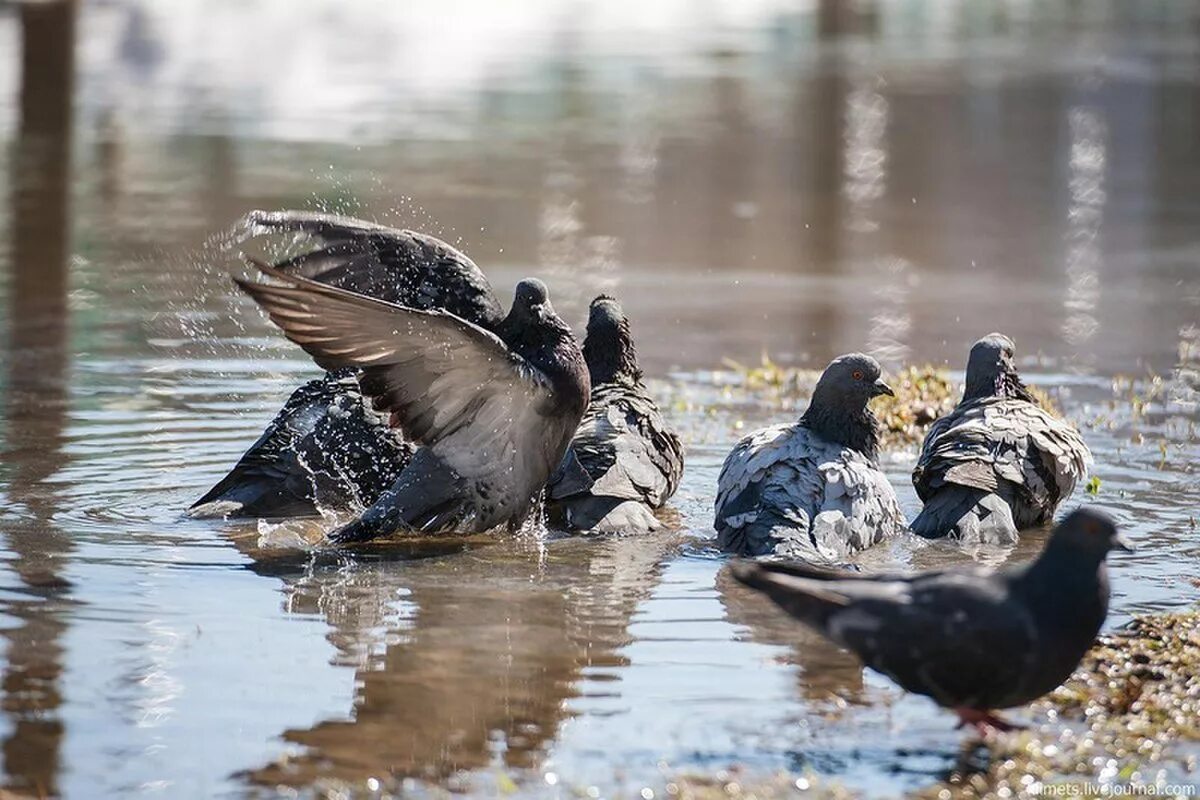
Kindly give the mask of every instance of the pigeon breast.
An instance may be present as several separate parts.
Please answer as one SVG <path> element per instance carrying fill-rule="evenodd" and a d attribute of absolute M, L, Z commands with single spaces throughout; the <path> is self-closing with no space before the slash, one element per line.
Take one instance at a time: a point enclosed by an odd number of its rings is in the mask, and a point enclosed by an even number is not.
<path fill-rule="evenodd" d="M 741 440 L 726 459 L 718 483 L 715 524 L 721 549 L 745 555 L 772 554 L 829 561 L 840 559 L 891 536 L 904 525 L 904 517 L 890 483 L 873 462 L 855 450 L 826 441 L 800 423 L 767 427 Z"/>

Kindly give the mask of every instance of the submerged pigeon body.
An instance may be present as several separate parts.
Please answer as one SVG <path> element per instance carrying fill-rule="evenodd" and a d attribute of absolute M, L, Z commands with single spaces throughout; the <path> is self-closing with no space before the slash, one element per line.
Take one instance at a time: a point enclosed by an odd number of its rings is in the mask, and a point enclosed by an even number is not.
<path fill-rule="evenodd" d="M 715 523 L 721 550 L 741 555 L 776 555 L 816 562 L 835 562 L 895 534 L 906 524 L 893 489 L 877 463 L 878 423 L 866 404 L 872 397 L 892 391 L 881 379 L 879 364 L 867 355 L 851 354 L 835 359 L 821 376 L 808 409 L 798 422 L 761 429 L 741 440 L 725 460 L 718 483 Z"/>
<path fill-rule="evenodd" d="M 318 509 L 360 509 L 369 505 L 395 481 L 417 448 L 387 424 L 387 418 L 373 411 L 358 385 L 358 370 L 343 368 L 300 386 L 291 396 L 257 441 L 245 452 L 234 468 L 192 507 L 192 516 L 211 516 L 275 518 L 314 515 Z"/>
<path fill-rule="evenodd" d="M 603 295 L 592 301 L 583 352 L 592 387 L 590 403 L 563 463 L 547 488 L 547 509 L 553 522 L 574 530 L 637 532 L 657 529 L 661 526 L 651 511 L 662 507 L 679 486 L 683 468 L 683 448 L 677 435 L 665 421 L 642 380 L 628 321 L 616 300 Z"/>
<path fill-rule="evenodd" d="M 1128 549 L 1109 517 L 1081 508 L 1067 517 L 1052 534 L 1041 556 L 1028 565 L 995 573 L 976 568 L 908 575 L 869 576 L 802 565 L 745 562 L 734 567 L 735 578 L 767 595 L 793 617 L 858 655 L 866 665 L 885 675 L 910 692 L 927 696 L 960 714 L 962 722 L 982 727 L 1008 728 L 992 711 L 1025 704 L 1061 685 L 1092 644 L 1107 614 L 1109 590 L 1105 557 L 1112 548 Z"/>
<path fill-rule="evenodd" d="M 951 413 L 935 422 L 925 438 L 912 481 L 925 507 L 911 525 L 914 532 L 929 539 L 948 536 L 973 543 L 1009 544 L 1016 541 L 1020 529 L 1049 522 L 1060 503 L 1068 498 L 1091 464 L 1091 453 L 1073 427 L 1043 411 L 1021 381 L 1013 364 L 1014 343 L 1002 334 L 992 334 L 976 342 L 970 353 L 963 399 Z"/>
<path fill-rule="evenodd" d="M 504 524 L 514 529 L 524 521 L 554 469 L 559 465 L 587 405 L 589 385 L 584 359 L 572 332 L 552 310 L 545 285 L 533 279 L 518 283 L 512 308 L 494 334 L 445 311 L 404 308 L 258 264 L 260 270 L 281 283 L 268 284 L 238 281 L 292 341 L 298 344 L 324 369 L 361 368 L 360 386 L 375 410 L 388 414 L 391 425 L 420 447 L 387 490 L 354 521 L 330 535 L 337 541 L 360 541 L 396 532 L 481 532 Z"/>
<path fill-rule="evenodd" d="M 300 386 L 227 476 L 192 506 L 193 516 L 276 517 L 315 515 L 319 509 L 360 509 L 373 503 L 393 482 L 417 449 L 364 404 L 357 368 L 343 368 Z M 435 237 L 314 211 L 251 212 L 245 223 L 254 230 L 270 233 L 292 233 L 316 242 L 317 246 L 273 265 L 277 270 L 409 308 L 443 310 L 488 330 L 495 330 L 505 315 L 485 276 L 467 256 Z"/>

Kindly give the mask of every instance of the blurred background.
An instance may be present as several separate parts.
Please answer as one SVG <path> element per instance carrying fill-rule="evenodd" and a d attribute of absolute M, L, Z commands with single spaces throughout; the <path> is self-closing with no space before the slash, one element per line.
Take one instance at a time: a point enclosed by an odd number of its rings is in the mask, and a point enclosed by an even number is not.
<path fill-rule="evenodd" d="M 964 341 L 1003 326 L 1024 350 L 1068 358 L 1079 367 L 1167 365 L 1195 334 L 1200 121 L 1197 10 L 1192 2 L 865 2 L 572 2 L 541 0 L 514 5 L 465 2 L 123 2 L 0 4 L 0 135 L 10 142 L 2 175 L 14 214 L 3 243 L 18 274 L 68 271 L 57 286 L 128 306 L 128 283 L 164 282 L 179 299 L 203 304 L 212 264 L 180 255 L 254 207 L 318 206 L 427 230 L 460 245 L 502 285 L 528 272 L 545 276 L 569 311 L 598 289 L 618 290 L 646 324 L 670 327 L 643 346 L 657 365 L 708 366 L 718 357 L 754 358 L 764 346 L 782 360 L 818 364 L 844 350 L 867 346 L 889 359 L 960 360 Z M 29 280 L 51 294 L 56 285 L 49 275 Z"/>
<path fill-rule="evenodd" d="M 819 367 L 840 351 L 867 349 L 891 367 L 924 361 L 960 368 L 971 340 L 996 328 L 1014 336 L 1025 368 L 1069 398 L 1077 420 L 1102 413 L 1115 375 L 1169 375 L 1195 360 L 1200 340 L 1200 6 L 1190 0 L 610 0 L 438 1 L 342 0 L 0 0 L 0 437 L 0 668 L 0 746 L 4 790 L 35 796 L 245 792 L 246 788 L 414 776 L 454 789 L 501 766 L 549 793 L 564 769 L 579 786 L 651 783 L 660 758 L 701 771 L 746 758 L 762 769 L 818 769 L 875 789 L 922 784 L 953 756 L 956 740 L 919 700 L 898 702 L 835 651 L 784 646 L 797 631 L 761 629 L 765 610 L 729 601 L 707 547 L 711 486 L 737 424 L 778 418 L 778 409 L 699 414 L 695 376 L 731 360 Z M 231 227 L 248 209 L 321 208 L 433 233 L 468 251 L 503 294 L 523 275 L 544 277 L 562 314 L 579 327 L 594 293 L 616 293 L 630 313 L 647 373 L 681 383 L 671 408 L 689 438 L 689 478 L 677 501 L 687 533 L 679 540 L 509 552 L 499 557 L 394 569 L 263 555 L 257 531 L 180 522 L 179 513 L 234 461 L 312 366 L 231 289 L 227 274 L 244 242 Z M 1089 432 L 1111 502 L 1159 547 L 1139 557 L 1139 584 L 1118 582 L 1118 617 L 1183 602 L 1179 582 L 1195 569 L 1195 403 L 1190 411 Z M 850 720 L 809 724 L 814 699 L 851 697 Z M 875 737 L 883 724 L 905 728 L 905 751 Z M 903 488 L 910 460 L 887 467 Z"/>

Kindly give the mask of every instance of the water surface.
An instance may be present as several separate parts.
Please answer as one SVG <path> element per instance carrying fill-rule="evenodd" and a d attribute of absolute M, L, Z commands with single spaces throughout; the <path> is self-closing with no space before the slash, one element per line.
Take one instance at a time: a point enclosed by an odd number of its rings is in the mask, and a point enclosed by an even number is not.
<path fill-rule="evenodd" d="M 705 6 L 542 2 L 499 13 L 465 4 L 240 4 L 113 2 L 0 8 L 0 182 L 10 221 L 0 234 L 4 306 L 0 489 L 0 754 L 5 789 L 68 796 L 237 796 L 411 779 L 410 790 L 509 791 L 626 796 L 681 773 L 809 771 L 878 795 L 928 786 L 954 763 L 961 740 L 946 714 L 895 689 L 731 583 L 711 545 L 710 511 L 719 463 L 744 430 L 800 413 L 720 388 L 722 359 L 819 367 L 838 352 L 865 348 L 889 364 L 960 364 L 972 339 L 995 328 L 1016 337 L 1026 372 L 1080 424 L 1097 457 L 1098 502 L 1117 513 L 1141 551 L 1115 559 L 1112 626 L 1137 613 L 1192 604 L 1200 571 L 1196 356 L 1200 331 L 1200 27 L 1190 5 L 1011 3 L 985 13 L 974 4 L 856 4 L 857 13 L 769 1 Z M 224 472 L 313 368 L 227 281 L 240 245 L 225 232 L 250 208 L 323 207 L 436 233 L 469 251 L 504 295 L 525 274 L 546 278 L 565 318 L 582 327 L 588 299 L 602 290 L 618 294 L 632 318 L 644 366 L 689 445 L 671 530 L 648 537 L 470 537 L 377 548 L 353 558 L 286 546 L 314 528 L 188 521 L 179 514 Z M 1034 533 L 1014 553 L 898 543 L 863 556 L 866 565 L 923 565 L 1030 558 L 1044 534 Z M 907 476 L 916 453 L 901 449 L 884 460 L 909 513 L 917 507 Z"/>

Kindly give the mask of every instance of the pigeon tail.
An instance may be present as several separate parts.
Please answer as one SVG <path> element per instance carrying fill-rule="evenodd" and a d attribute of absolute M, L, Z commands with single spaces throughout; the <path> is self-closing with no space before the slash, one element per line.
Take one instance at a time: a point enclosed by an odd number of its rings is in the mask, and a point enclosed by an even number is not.
<path fill-rule="evenodd" d="M 610 496 L 599 495 L 593 496 L 589 495 L 558 502 L 554 510 L 555 519 L 572 530 L 606 533 L 635 533 L 655 531 L 662 528 L 662 524 L 644 503 Z"/>
<path fill-rule="evenodd" d="M 229 518 L 274 518 L 316 516 L 318 512 L 312 498 L 293 491 L 285 477 L 258 464 L 239 463 L 218 483 L 188 509 L 187 516 L 198 519 Z"/>
<path fill-rule="evenodd" d="M 948 537 L 970 544 L 1014 544 L 1019 538 L 1009 504 L 997 494 L 980 489 L 951 484 L 942 488 L 928 500 L 910 527 L 915 534 L 930 539 Z"/>
<path fill-rule="evenodd" d="M 731 567 L 732 576 L 741 583 L 762 592 L 789 614 L 818 631 L 825 631 L 829 616 L 849 605 L 849 599 L 828 583 L 828 579 L 801 577 L 796 574 L 773 569 L 771 564 L 743 561 L 735 561 Z"/>
<path fill-rule="evenodd" d="M 329 534 L 330 541 L 341 544 L 366 541 L 399 532 L 440 532 L 456 527 L 470 516 L 471 510 L 466 501 L 466 483 L 448 464 L 426 447 L 417 451 L 412 461 L 392 486 L 381 495 L 376 502 L 355 520 Z"/>

